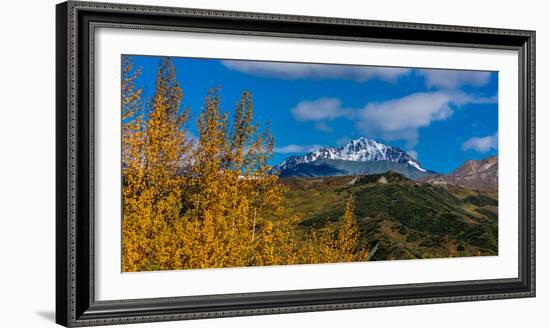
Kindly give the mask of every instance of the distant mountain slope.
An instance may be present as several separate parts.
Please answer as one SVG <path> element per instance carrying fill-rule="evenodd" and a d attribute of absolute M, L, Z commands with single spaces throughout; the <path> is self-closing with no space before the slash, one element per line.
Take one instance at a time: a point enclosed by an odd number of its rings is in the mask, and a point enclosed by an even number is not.
<path fill-rule="evenodd" d="M 287 168 L 279 173 L 280 178 L 291 177 L 314 177 L 337 176 L 346 176 L 363 175 L 383 173 L 390 171 L 399 173 L 411 179 L 427 178 L 435 174 L 427 171 L 421 171 L 412 166 L 401 163 L 393 162 L 385 160 L 373 161 L 357 161 L 329 159 L 318 159 L 313 161 L 305 163 L 300 163 Z"/>
<path fill-rule="evenodd" d="M 449 188 L 410 180 L 396 173 L 390 173 L 353 177 L 348 176 L 305 178 L 296 177 L 280 179 L 288 188 L 285 198 L 285 208 L 302 217 L 303 229 L 320 228 L 337 220 L 341 217 L 346 199 L 350 196 L 354 198 L 356 206 L 355 215 L 361 229 L 362 236 L 370 246 L 371 250 L 377 248 L 372 260 L 427 258 L 455 256 L 498 255 L 498 202 L 492 194 L 455 186 Z"/>
<path fill-rule="evenodd" d="M 446 175 L 439 175 L 425 178 L 425 181 L 436 184 L 453 184 L 477 189 L 490 190 L 498 190 L 498 159 L 495 155 L 481 160 L 471 160 L 467 161 L 451 173 Z"/>
<path fill-rule="evenodd" d="M 388 146 L 367 138 L 362 137 L 340 147 L 325 147 L 313 152 L 300 156 L 291 156 L 275 167 L 274 171 L 278 173 L 280 177 L 301 176 L 305 176 L 309 177 L 320 176 L 359 175 L 395 171 L 414 179 L 421 177 L 431 176 L 433 172 L 429 172 L 421 167 L 420 163 L 408 154 L 400 149 L 395 147 Z"/>

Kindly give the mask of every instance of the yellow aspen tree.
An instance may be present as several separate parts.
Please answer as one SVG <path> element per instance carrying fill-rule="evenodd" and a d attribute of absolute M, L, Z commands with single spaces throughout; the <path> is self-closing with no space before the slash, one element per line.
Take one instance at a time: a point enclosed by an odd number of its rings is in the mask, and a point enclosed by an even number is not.
<path fill-rule="evenodd" d="M 244 91 L 236 102 L 232 117 L 222 111 L 219 89 L 211 89 L 207 95 L 197 121 L 198 138 L 192 146 L 185 124 L 190 111 L 180 109 L 183 93 L 176 79 L 175 67 L 170 59 L 161 59 L 153 97 L 148 104 L 148 116 L 139 115 L 141 104 L 141 90 L 134 85 L 140 71 L 133 68 L 131 61 L 123 61 L 123 101 L 123 271 L 205 268 L 308 263 L 322 263 L 364 260 L 367 254 L 359 245 L 359 230 L 353 214 L 353 199 L 348 200 L 340 225 L 328 224 L 321 229 L 303 233 L 299 225 L 301 218 L 288 214 L 281 204 L 286 190 L 268 164 L 273 155 L 274 139 L 267 127 L 263 132 L 254 121 L 254 103 L 250 92 Z"/>
<path fill-rule="evenodd" d="M 357 223 L 354 216 L 355 206 L 352 196 L 350 196 L 346 202 L 341 224 L 338 233 L 336 241 L 336 246 L 339 256 L 339 261 L 346 262 L 350 262 L 354 260 L 355 251 L 359 240 L 359 231 Z"/>
<path fill-rule="evenodd" d="M 339 262 L 365 261 L 368 259 L 369 252 L 366 239 L 361 242 L 359 226 L 355 218 L 355 204 L 352 196 L 349 197 L 346 203 L 336 241 L 336 246 L 339 256 Z"/>
<path fill-rule="evenodd" d="M 136 85 L 136 81 L 141 74 L 141 68 L 135 69 L 131 57 L 127 56 L 122 56 L 121 63 L 122 68 L 121 71 L 121 92 L 122 96 L 121 103 L 121 117 L 123 134 L 126 132 L 130 133 L 139 129 L 139 123 L 140 123 L 138 114 L 142 104 L 141 98 L 142 92 L 142 88 L 138 88 Z"/>
<path fill-rule="evenodd" d="M 186 267 L 220 267 L 253 265 L 261 259 L 256 255 L 270 253 L 267 241 L 281 234 L 272 234 L 274 225 L 273 220 L 281 215 L 281 201 L 284 190 L 277 177 L 269 174 L 268 159 L 273 150 L 273 139 L 268 129 L 260 134 L 259 127 L 253 123 L 253 103 L 251 93 L 244 91 L 236 104 L 232 119 L 221 112 L 219 90 L 213 88 L 206 98 L 198 122 L 199 138 L 194 157 L 192 188 L 193 192 L 192 209 L 185 214 L 190 233 L 186 234 L 188 248 L 185 249 Z M 275 260 L 274 254 L 269 259 L 261 258 L 262 265 L 273 264 Z"/>
<path fill-rule="evenodd" d="M 131 58 L 127 56 L 122 56 L 121 83 L 121 92 L 122 96 L 121 103 L 122 145 L 122 165 L 123 187 L 122 194 L 123 202 L 122 207 L 123 211 L 122 230 L 122 253 L 123 257 L 122 261 L 123 271 L 137 271 L 141 269 L 140 263 L 142 258 L 140 254 L 141 249 L 140 244 L 143 244 L 142 235 L 139 224 L 140 217 L 138 216 L 139 206 L 139 196 L 142 191 L 143 174 L 141 158 L 141 152 L 143 144 L 142 122 L 142 117 L 138 115 L 141 104 L 142 89 L 136 87 L 135 81 L 141 73 L 141 69 L 135 69 Z"/>
<path fill-rule="evenodd" d="M 224 173 L 228 196 L 225 203 L 227 215 L 228 226 L 224 241 L 226 248 L 226 266 L 249 265 L 253 254 L 253 242 L 255 237 L 254 218 L 258 211 L 254 206 L 253 185 L 258 181 L 251 175 L 246 158 L 248 152 L 253 151 L 251 145 L 259 129 L 257 125 L 253 123 L 253 104 L 251 94 L 245 90 L 236 102 L 231 121 L 231 128 L 227 130 L 226 140 L 227 140 L 222 160 L 222 169 Z"/>
<path fill-rule="evenodd" d="M 276 248 L 276 264 L 288 265 L 300 263 L 300 256 L 299 249 L 301 246 L 300 237 L 298 234 L 300 217 L 295 215 L 289 216 L 285 216 L 277 220 L 277 224 L 275 230 L 274 237 Z"/>
<path fill-rule="evenodd" d="M 193 177 L 190 181 L 193 192 L 190 199 L 191 208 L 185 214 L 186 228 L 182 236 L 187 246 L 184 250 L 185 261 L 184 266 L 188 268 L 221 267 L 220 260 L 223 256 L 223 241 L 218 237 L 226 229 L 224 220 L 224 199 L 228 197 L 225 186 L 227 182 L 224 178 L 224 173 L 221 169 L 221 161 L 226 147 L 227 115 L 220 113 L 219 106 L 220 102 L 219 91 L 212 88 L 206 98 L 197 123 L 198 139 L 193 156 L 194 160 L 192 168 Z"/>
<path fill-rule="evenodd" d="M 327 224 L 324 228 L 320 230 L 318 242 L 319 244 L 317 248 L 319 255 L 320 263 L 330 263 L 341 262 L 340 260 L 342 255 L 335 241 L 335 233 L 336 229 L 333 224 Z"/>
<path fill-rule="evenodd" d="M 267 221 L 264 226 L 261 233 L 259 235 L 257 245 L 260 247 L 258 247 L 254 257 L 254 264 L 259 266 L 272 265 L 277 264 L 277 261 L 275 251 L 275 243 L 274 238 L 273 225 L 271 221 Z"/>
<path fill-rule="evenodd" d="M 183 127 L 188 117 L 188 110 L 180 111 L 180 104 L 183 94 L 176 79 L 175 67 L 170 58 L 162 58 L 159 64 L 154 96 L 151 102 L 148 117 L 144 120 L 142 130 L 133 142 L 140 143 L 140 153 L 135 155 L 132 172 L 124 172 L 127 179 L 125 186 L 129 192 L 124 194 L 123 239 L 124 248 L 123 270 L 128 271 L 170 269 L 178 265 L 178 246 L 182 243 L 173 236 L 174 225 L 179 223 L 179 217 L 182 199 L 182 177 L 177 173 L 182 166 L 182 156 L 189 152 L 190 147 L 186 133 Z"/>
<path fill-rule="evenodd" d="M 319 240 L 316 229 L 313 228 L 305 234 L 302 243 L 301 247 L 299 249 L 299 263 L 308 264 L 313 264 L 320 263 L 321 261 L 319 249 Z"/>
<path fill-rule="evenodd" d="M 304 238 L 305 247 L 301 251 L 301 261 L 308 263 L 334 263 L 345 262 L 366 261 L 368 258 L 368 251 L 366 240 L 361 243 L 359 227 L 355 219 L 354 214 L 355 207 L 353 199 L 351 196 L 347 199 L 341 221 L 338 225 L 331 223 L 327 221 L 324 227 L 319 229 L 312 229 Z"/>
<path fill-rule="evenodd" d="M 320 229 L 312 227 L 304 236 L 302 245 L 299 251 L 299 262 L 305 264 L 329 263 L 334 261 L 332 259 L 334 256 L 334 249 L 332 245 L 333 241 L 331 236 L 332 230 L 330 226 L 326 226 Z"/>

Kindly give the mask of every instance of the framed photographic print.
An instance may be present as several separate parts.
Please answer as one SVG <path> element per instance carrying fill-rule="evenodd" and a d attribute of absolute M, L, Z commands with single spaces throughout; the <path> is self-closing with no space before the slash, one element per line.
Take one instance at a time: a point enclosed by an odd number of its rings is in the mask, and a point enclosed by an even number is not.
<path fill-rule="evenodd" d="M 71 1 L 57 5 L 57 228 L 56 321 L 63 326 L 82 326 L 480 300 L 535 296 L 535 31 L 530 31 L 175 8 Z"/>

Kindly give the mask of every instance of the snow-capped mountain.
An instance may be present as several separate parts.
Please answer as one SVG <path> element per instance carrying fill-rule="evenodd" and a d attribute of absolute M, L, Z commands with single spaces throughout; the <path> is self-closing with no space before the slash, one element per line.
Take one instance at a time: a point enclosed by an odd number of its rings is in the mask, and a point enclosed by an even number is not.
<path fill-rule="evenodd" d="M 355 161 L 358 162 L 383 161 L 402 164 L 423 172 L 427 171 L 421 167 L 420 163 L 405 152 L 398 148 L 389 146 L 367 138 L 362 137 L 340 147 L 324 147 L 318 150 L 302 156 L 292 156 L 288 158 L 275 168 L 280 172 L 291 170 L 302 164 L 310 163 L 324 159 L 329 160 Z"/>

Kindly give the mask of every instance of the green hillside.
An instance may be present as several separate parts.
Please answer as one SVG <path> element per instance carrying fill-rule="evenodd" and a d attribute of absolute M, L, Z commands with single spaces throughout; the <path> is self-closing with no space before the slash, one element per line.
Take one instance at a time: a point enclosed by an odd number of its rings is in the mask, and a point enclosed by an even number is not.
<path fill-rule="evenodd" d="M 288 188 L 285 199 L 285 207 L 302 217 L 301 227 L 305 230 L 319 228 L 336 220 L 341 216 L 346 198 L 351 194 L 355 200 L 356 206 L 355 215 L 362 230 L 362 237 L 366 239 L 372 249 L 376 249 L 370 260 L 379 260 L 488 255 L 498 255 L 498 223 L 497 198 L 495 193 L 477 191 L 451 185 L 445 187 L 412 181 L 396 173 L 391 172 L 383 174 L 376 174 L 356 177 L 352 176 L 315 178 L 286 178 L 281 180 Z"/>

